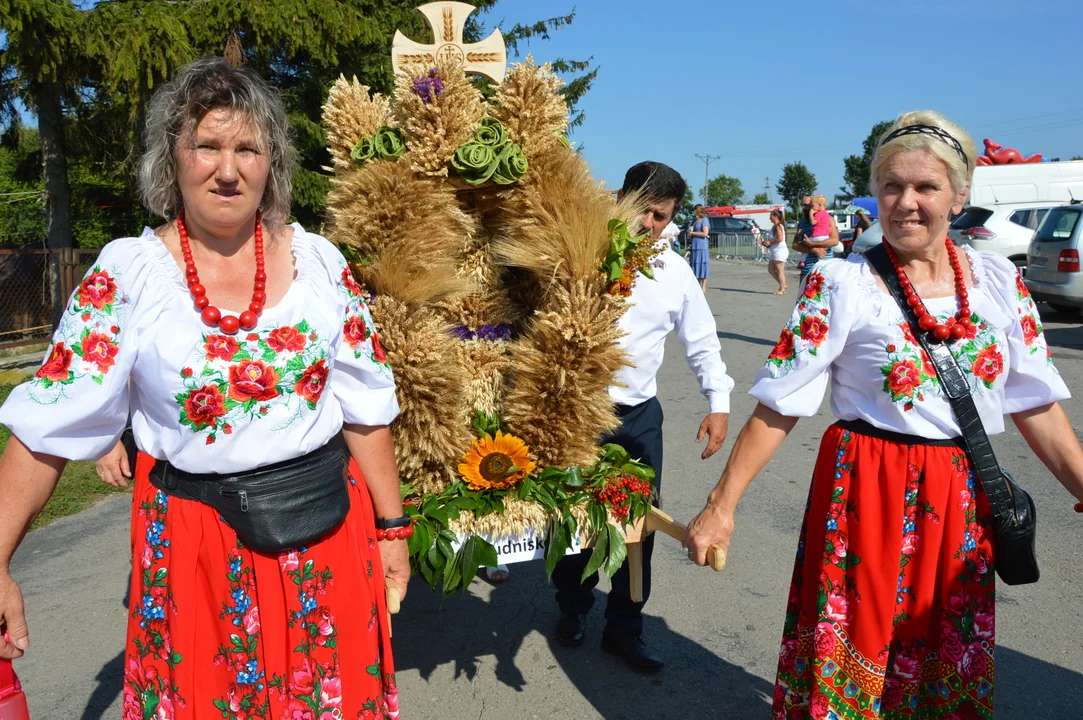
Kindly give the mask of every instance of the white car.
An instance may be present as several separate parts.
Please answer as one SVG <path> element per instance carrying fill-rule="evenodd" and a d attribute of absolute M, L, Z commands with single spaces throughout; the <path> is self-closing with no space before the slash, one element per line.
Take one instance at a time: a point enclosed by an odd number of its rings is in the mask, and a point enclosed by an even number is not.
<path fill-rule="evenodd" d="M 853 243 L 851 247 L 851 253 L 859 253 L 863 254 L 868 250 L 881 242 L 883 237 L 882 229 L 878 220 L 872 222 L 869 228 L 864 231 Z"/>
<path fill-rule="evenodd" d="M 1008 257 L 1025 275 L 1027 266 L 1027 252 L 1035 232 L 1051 208 L 1065 204 L 1060 201 L 1041 201 L 1037 202 L 991 204 L 980 206 L 970 205 L 953 221 L 949 230 L 949 236 L 956 245 L 968 245 L 978 250 L 990 251 Z"/>

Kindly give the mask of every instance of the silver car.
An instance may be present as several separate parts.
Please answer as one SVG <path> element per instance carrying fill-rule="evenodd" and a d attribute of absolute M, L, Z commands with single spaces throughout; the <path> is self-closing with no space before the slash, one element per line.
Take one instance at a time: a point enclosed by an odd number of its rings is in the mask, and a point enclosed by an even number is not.
<path fill-rule="evenodd" d="M 870 227 L 864 231 L 853 243 L 851 247 L 851 253 L 859 253 L 863 254 L 869 249 L 879 244 L 883 238 L 883 231 L 878 220 L 871 223 Z"/>
<path fill-rule="evenodd" d="M 1051 209 L 1038 229 L 1028 249 L 1028 269 L 1025 279 L 1026 285 L 1036 300 L 1046 302 L 1056 311 L 1077 313 L 1083 310 L 1083 274 L 1080 262 L 1080 252 L 1083 240 L 1083 205 L 1077 203 Z"/>

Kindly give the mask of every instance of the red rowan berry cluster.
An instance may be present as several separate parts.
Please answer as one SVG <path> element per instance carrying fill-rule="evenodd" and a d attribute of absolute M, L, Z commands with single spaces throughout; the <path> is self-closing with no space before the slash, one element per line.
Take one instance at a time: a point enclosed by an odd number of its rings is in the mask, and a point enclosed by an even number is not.
<path fill-rule="evenodd" d="M 629 475 L 621 475 L 617 480 L 608 484 L 601 488 L 594 491 L 594 496 L 598 502 L 608 506 L 616 519 L 623 521 L 628 519 L 630 511 L 630 493 L 638 493 L 645 499 L 650 497 L 652 487 L 650 483 Z"/>

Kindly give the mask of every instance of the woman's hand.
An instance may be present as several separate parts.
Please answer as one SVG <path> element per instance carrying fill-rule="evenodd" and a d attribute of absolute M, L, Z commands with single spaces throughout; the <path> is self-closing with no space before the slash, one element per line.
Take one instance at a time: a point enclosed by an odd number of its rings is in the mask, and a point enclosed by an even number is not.
<path fill-rule="evenodd" d="M 22 656 L 29 647 L 29 634 L 25 619 L 23 598 L 20 588 L 7 572 L 0 572 L 0 659 L 14 659 Z M 6 632 L 8 640 L 3 637 Z"/>
<path fill-rule="evenodd" d="M 411 574 L 409 559 L 408 546 L 406 540 L 384 540 L 378 542 L 385 576 L 395 581 L 398 587 L 400 600 L 405 598 L 408 584 Z"/>
<path fill-rule="evenodd" d="M 734 528 L 734 523 L 732 513 L 724 510 L 709 502 L 702 511 L 689 523 L 682 545 L 688 550 L 689 559 L 699 566 L 706 566 L 708 549 L 714 546 L 723 551 L 728 552 L 729 547 Z"/>
<path fill-rule="evenodd" d="M 126 449 L 122 443 L 118 442 L 112 450 L 96 462 L 97 474 L 105 483 L 118 488 L 128 488 L 125 478 L 130 479 L 132 475 L 128 460 Z"/>

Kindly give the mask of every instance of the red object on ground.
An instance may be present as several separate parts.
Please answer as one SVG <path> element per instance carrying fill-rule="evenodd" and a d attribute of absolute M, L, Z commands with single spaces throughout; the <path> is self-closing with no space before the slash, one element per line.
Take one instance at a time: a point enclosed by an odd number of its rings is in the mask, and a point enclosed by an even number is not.
<path fill-rule="evenodd" d="M 29 713 L 25 697 L 17 677 L 14 672 L 11 660 L 0 659 L 0 720 L 29 720 Z"/>
<path fill-rule="evenodd" d="M 1009 164 L 1038 163 L 1042 162 L 1043 157 L 1041 153 L 1023 157 L 1015 148 L 1005 148 L 987 138 L 983 142 L 985 146 L 985 154 L 977 158 L 978 165 L 996 165 Z"/>

